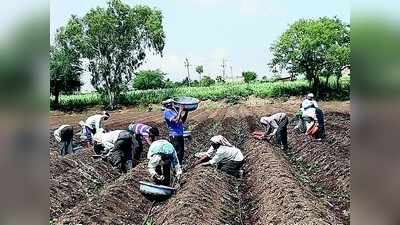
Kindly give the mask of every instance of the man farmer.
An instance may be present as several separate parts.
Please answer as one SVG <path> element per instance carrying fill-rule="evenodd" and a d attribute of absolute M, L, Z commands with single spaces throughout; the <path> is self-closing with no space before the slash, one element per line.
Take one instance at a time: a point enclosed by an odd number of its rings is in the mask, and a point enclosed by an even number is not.
<path fill-rule="evenodd" d="M 170 185 L 171 177 L 171 169 L 175 171 L 176 180 L 179 180 L 182 173 L 182 171 L 177 155 L 177 153 L 174 148 L 173 145 L 166 140 L 157 140 L 159 133 L 154 129 L 150 131 L 148 140 L 150 144 L 149 150 L 147 156 L 149 160 L 148 165 L 148 170 L 153 180 L 157 184 L 168 186 Z"/>
<path fill-rule="evenodd" d="M 124 130 L 117 130 L 104 133 L 103 129 L 99 128 L 94 136 L 94 151 L 97 155 L 101 155 L 102 158 L 108 160 L 114 168 L 118 168 L 120 172 L 125 173 L 132 168 L 132 160 L 133 150 L 136 144 L 134 140 L 132 135 L 128 131 Z"/>
<path fill-rule="evenodd" d="M 57 142 L 59 142 L 59 147 L 61 157 L 62 156 L 64 156 L 68 154 L 72 154 L 73 152 L 73 127 L 69 125 L 61 125 L 61 126 L 53 132 L 54 136 Z"/>
<path fill-rule="evenodd" d="M 288 118 L 286 114 L 287 113 L 277 113 L 270 116 L 260 118 L 260 122 L 265 126 L 265 132 L 256 131 L 252 133 L 256 139 L 263 140 L 266 138 L 275 136 L 276 143 L 280 146 L 282 150 L 286 151 L 288 148 L 287 134 Z"/>
<path fill-rule="evenodd" d="M 312 93 L 308 93 L 310 94 L 307 94 L 305 99 L 303 101 L 301 105 L 301 110 L 303 111 L 309 108 L 310 107 L 312 107 L 319 108 L 318 104 L 315 100 L 314 98 L 314 94 Z"/>
<path fill-rule="evenodd" d="M 310 93 L 306 95 L 306 96 L 302 103 L 301 103 L 299 112 L 296 115 L 295 119 L 298 119 L 298 122 L 294 129 L 299 131 L 302 133 L 306 133 L 306 122 L 303 117 L 304 111 L 310 108 L 317 108 L 319 107 L 317 102 L 314 99 L 314 94 L 312 93 Z"/>
<path fill-rule="evenodd" d="M 207 152 L 201 152 L 196 154 L 196 158 L 197 157 L 201 158 L 195 162 L 194 166 L 199 164 L 203 166 L 217 165 L 218 169 L 226 173 L 236 177 L 240 177 L 240 170 L 243 165 L 244 156 L 240 150 L 231 144 L 229 142 L 225 137 L 219 135 L 211 138 L 211 146 Z"/>
<path fill-rule="evenodd" d="M 147 143 L 149 143 L 149 134 L 150 132 L 156 135 L 157 136 L 159 136 L 159 131 L 156 127 L 152 127 L 145 124 L 137 123 L 131 123 L 128 127 L 128 131 L 129 131 L 133 134 L 135 138 L 138 143 L 137 148 L 135 149 L 133 158 L 136 160 L 140 160 L 141 153 L 143 152 L 143 140 Z"/>
<path fill-rule="evenodd" d="M 317 108 L 310 102 L 309 102 L 305 104 L 306 108 L 303 112 L 302 114 L 302 118 L 305 122 L 306 126 L 306 134 L 318 140 L 320 140 L 325 137 L 325 133 L 324 118 L 323 113 L 321 109 Z"/>
<path fill-rule="evenodd" d="M 184 153 L 184 127 L 183 125 L 186 121 L 188 115 L 188 111 L 181 106 L 180 105 L 179 110 L 172 99 L 167 100 L 162 102 L 165 109 L 164 112 L 164 118 L 169 129 L 170 133 L 169 132 L 170 141 L 176 150 L 179 162 L 181 164 L 183 163 Z"/>
<path fill-rule="evenodd" d="M 92 141 L 93 135 L 97 133 L 97 130 L 101 128 L 104 129 L 104 121 L 108 120 L 110 118 L 110 114 L 108 112 L 104 111 L 102 112 L 104 113 L 100 114 L 93 115 L 87 118 L 85 122 L 81 121 L 80 121 L 79 125 L 80 124 L 82 128 L 82 132 L 81 139 L 86 141 L 89 143 L 93 142 Z"/>

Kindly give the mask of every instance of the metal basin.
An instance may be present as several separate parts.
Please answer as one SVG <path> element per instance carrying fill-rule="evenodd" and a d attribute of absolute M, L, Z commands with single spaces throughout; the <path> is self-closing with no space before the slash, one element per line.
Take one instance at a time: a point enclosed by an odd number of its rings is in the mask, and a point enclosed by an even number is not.
<path fill-rule="evenodd" d="M 175 193 L 176 189 L 175 188 L 167 187 L 169 186 L 158 185 L 148 182 L 140 181 L 140 192 L 147 195 L 151 195 L 157 197 L 157 196 L 162 197 L 168 197 Z"/>
<path fill-rule="evenodd" d="M 175 103 L 179 106 L 183 106 L 187 111 L 193 111 L 197 109 L 198 108 L 199 100 L 195 98 L 189 97 L 183 97 L 175 99 L 174 98 Z"/>

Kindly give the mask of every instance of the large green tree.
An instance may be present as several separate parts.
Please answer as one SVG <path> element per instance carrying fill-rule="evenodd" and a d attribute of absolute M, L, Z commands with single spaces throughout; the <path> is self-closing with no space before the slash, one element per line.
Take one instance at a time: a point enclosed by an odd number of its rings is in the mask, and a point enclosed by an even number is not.
<path fill-rule="evenodd" d="M 248 83 L 252 81 L 256 80 L 257 76 L 258 75 L 254 72 L 250 71 L 246 71 L 242 72 L 242 77 L 243 77 L 245 82 Z"/>
<path fill-rule="evenodd" d="M 108 99 L 109 107 L 113 108 L 119 95 L 128 89 L 128 84 L 135 70 L 142 64 L 149 53 L 158 54 L 162 54 L 165 43 L 165 36 L 162 24 L 162 16 L 161 11 L 145 6 L 140 5 L 131 7 L 119 0 L 110 0 L 106 8 L 98 7 L 89 11 L 86 15 L 81 18 L 74 16 L 70 19 L 66 27 L 66 32 L 70 38 L 71 44 L 79 47 L 82 57 L 88 61 L 88 68 L 92 75 L 91 83 L 96 89 Z"/>
<path fill-rule="evenodd" d="M 327 82 L 331 75 L 340 76 L 340 71 L 342 67 L 349 64 L 350 60 L 350 26 L 337 18 L 332 18 L 325 17 L 317 19 L 301 19 L 289 26 L 288 30 L 284 32 L 276 42 L 272 45 L 271 49 L 273 56 L 272 62 L 270 64 L 271 68 L 286 69 L 291 74 L 296 75 L 304 74 L 306 78 L 309 82 L 314 92 L 318 92 L 321 83 L 319 77 L 325 77 Z"/>
<path fill-rule="evenodd" d="M 159 70 L 145 70 L 135 73 L 135 77 L 133 80 L 133 86 L 134 88 L 139 90 L 156 89 L 165 87 L 165 76 L 166 74 Z"/>
<path fill-rule="evenodd" d="M 200 81 L 202 78 L 202 73 L 204 72 L 203 67 L 202 65 L 198 65 L 196 68 L 196 72 L 199 73 L 200 77 Z"/>
<path fill-rule="evenodd" d="M 68 45 L 69 41 L 66 36 L 64 28 L 57 29 L 57 33 L 54 46 L 51 46 L 50 50 L 49 61 L 50 83 L 50 92 L 54 97 L 54 106 L 57 107 L 59 103 L 59 95 L 62 93 L 69 94 L 75 91 L 81 90 L 82 83 L 80 80 L 80 76 L 82 73 L 81 63 L 79 51 L 72 45 Z"/>

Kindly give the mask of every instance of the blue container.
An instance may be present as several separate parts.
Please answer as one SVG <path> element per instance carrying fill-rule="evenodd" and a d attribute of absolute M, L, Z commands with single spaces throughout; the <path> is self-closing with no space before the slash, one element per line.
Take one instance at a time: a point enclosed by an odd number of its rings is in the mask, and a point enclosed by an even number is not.
<path fill-rule="evenodd" d="M 183 97 L 175 99 L 174 100 L 175 104 L 179 106 L 183 106 L 187 111 L 193 111 L 197 109 L 198 108 L 199 100 L 195 98 L 189 97 Z"/>

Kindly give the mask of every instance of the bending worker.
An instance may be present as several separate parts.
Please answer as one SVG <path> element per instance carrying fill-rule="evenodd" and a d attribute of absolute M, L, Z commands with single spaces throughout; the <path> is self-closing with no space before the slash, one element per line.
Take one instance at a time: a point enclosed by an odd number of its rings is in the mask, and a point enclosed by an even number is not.
<path fill-rule="evenodd" d="M 307 122 L 305 121 L 304 114 L 305 111 L 312 108 L 319 108 L 318 103 L 315 101 L 313 92 L 306 95 L 306 96 L 302 103 L 301 103 L 299 112 L 296 115 L 297 120 L 298 118 L 298 122 L 294 129 L 299 131 L 302 133 L 306 133 L 307 131 L 307 127 L 306 129 Z"/>
<path fill-rule="evenodd" d="M 176 106 L 172 99 L 168 99 L 162 103 L 165 108 L 164 114 L 164 118 L 168 127 L 170 132 L 169 137 L 170 135 L 170 140 L 176 150 L 179 162 L 181 164 L 183 163 L 184 153 L 184 127 L 183 125 L 186 121 L 188 115 L 188 111 L 183 109 L 182 105 L 178 110 Z"/>
<path fill-rule="evenodd" d="M 149 134 L 150 132 L 154 134 L 159 135 L 159 131 L 156 127 L 152 127 L 144 124 L 136 123 L 131 123 L 128 127 L 128 131 L 129 131 L 133 134 L 135 138 L 138 143 L 137 148 L 135 149 L 133 158 L 136 160 L 140 160 L 141 153 L 143 152 L 143 140 L 147 143 L 149 144 Z"/>
<path fill-rule="evenodd" d="M 218 169 L 228 174 L 232 175 L 236 177 L 240 177 L 240 168 L 242 167 L 244 158 L 242 152 L 231 144 L 229 142 L 225 137 L 219 135 L 211 138 L 211 146 L 207 152 L 203 152 L 196 154 L 196 158 L 197 157 L 201 158 L 195 162 L 194 166 L 199 164 L 203 166 L 216 165 Z"/>
<path fill-rule="evenodd" d="M 281 146 L 281 149 L 285 151 L 288 149 L 287 130 L 288 122 L 288 118 L 286 114 L 287 113 L 277 113 L 270 116 L 261 118 L 260 121 L 265 127 L 265 132 L 261 132 L 259 131 L 253 132 L 254 137 L 260 140 L 264 140 L 266 138 L 275 136 L 276 143 Z"/>
<path fill-rule="evenodd" d="M 90 143 L 91 143 L 93 136 L 93 135 L 97 133 L 97 129 L 98 131 L 100 128 L 104 129 L 104 121 L 108 120 L 110 118 L 110 114 L 107 112 L 105 111 L 101 114 L 99 114 L 93 115 L 87 118 L 85 122 L 81 121 L 80 121 L 79 125 L 80 124 L 82 128 L 82 132 L 81 139 L 83 139 Z"/>
<path fill-rule="evenodd" d="M 132 153 L 136 143 L 135 143 L 132 135 L 128 131 L 124 130 L 117 130 L 103 133 L 103 129 L 99 129 L 97 133 L 94 136 L 94 150 L 97 155 L 101 155 L 103 159 L 107 159 L 111 164 L 114 168 L 118 168 L 120 172 L 125 173 L 132 168 Z"/>
<path fill-rule="evenodd" d="M 149 134 L 149 141 L 150 145 L 147 157 L 149 159 L 148 166 L 148 170 L 151 176 L 155 183 L 163 185 L 168 186 L 170 185 L 171 175 L 171 169 L 175 171 L 176 180 L 179 180 L 182 173 L 182 171 L 177 155 L 177 153 L 174 148 L 173 145 L 166 140 L 156 140 L 159 134 L 155 130 L 151 130 Z"/>
<path fill-rule="evenodd" d="M 61 125 L 58 129 L 54 131 L 54 136 L 57 141 L 59 144 L 60 155 L 63 156 L 67 155 L 68 154 L 72 154 L 73 152 L 73 127 L 69 125 Z"/>
<path fill-rule="evenodd" d="M 306 134 L 310 136 L 319 140 L 320 140 L 325 137 L 325 133 L 324 118 L 323 113 L 321 109 L 317 108 L 310 102 L 309 101 L 308 105 L 306 104 L 307 109 L 303 111 L 302 117 L 306 124 Z"/>

